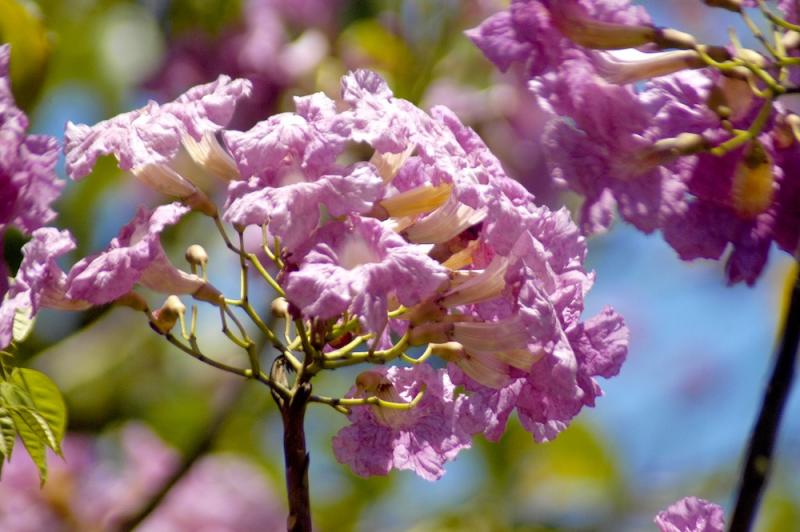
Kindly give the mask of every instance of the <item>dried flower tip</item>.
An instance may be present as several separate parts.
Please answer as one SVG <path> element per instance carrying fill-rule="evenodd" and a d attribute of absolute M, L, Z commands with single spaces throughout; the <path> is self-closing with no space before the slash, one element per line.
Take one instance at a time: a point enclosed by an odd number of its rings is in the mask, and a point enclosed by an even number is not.
<path fill-rule="evenodd" d="M 196 291 L 192 295 L 196 300 L 208 302 L 216 306 L 221 306 L 224 302 L 224 296 L 214 286 L 207 282 L 204 282 L 202 286 Z"/>
<path fill-rule="evenodd" d="M 149 307 L 145 299 L 141 295 L 131 291 L 115 300 L 116 305 L 126 306 L 137 311 L 146 312 Z"/>
<path fill-rule="evenodd" d="M 203 213 L 210 217 L 215 217 L 218 213 L 216 205 L 211 201 L 205 193 L 198 189 L 195 193 L 188 197 L 182 198 L 183 203 L 187 205 L 196 211 Z"/>
<path fill-rule="evenodd" d="M 151 326 L 162 334 L 167 334 L 174 327 L 181 316 L 185 313 L 186 307 L 176 295 L 170 295 L 165 301 L 162 307 L 153 312 Z"/>
<path fill-rule="evenodd" d="M 602 49 L 617 49 L 638 47 L 655 41 L 657 34 L 657 30 L 651 26 L 643 25 L 630 25 L 606 22 L 597 20 L 588 15 L 584 8 L 574 1 L 554 2 L 550 10 L 553 17 L 553 23 L 563 34 L 575 43 L 589 48 Z"/>
<path fill-rule="evenodd" d="M 288 301 L 282 297 L 278 297 L 272 301 L 271 306 L 271 312 L 273 316 L 283 318 L 290 318 L 289 305 Z"/>
<path fill-rule="evenodd" d="M 192 136 L 188 135 L 183 139 L 183 143 L 188 153 L 195 162 L 206 169 L 211 173 L 228 181 L 240 180 L 241 176 L 234 160 L 226 151 L 213 133 L 205 133 L 198 143 Z"/>
<path fill-rule="evenodd" d="M 755 140 L 749 146 L 738 166 L 735 173 L 731 195 L 734 208 L 743 217 L 753 218 L 764 211 L 771 205 L 774 193 L 774 187 L 773 162 L 762 144 Z"/>
<path fill-rule="evenodd" d="M 742 6 L 741 0 L 703 0 L 703 3 L 710 7 L 721 8 L 734 12 L 741 12 Z"/>
<path fill-rule="evenodd" d="M 679 49 L 693 49 L 698 45 L 695 37 L 690 34 L 669 28 L 662 28 L 655 31 L 655 38 L 650 42 L 653 42 L 663 49 L 668 49 L 672 48 Z"/>
<path fill-rule="evenodd" d="M 196 266 L 205 267 L 208 262 L 208 255 L 205 249 L 201 245 L 195 244 L 188 247 L 185 253 L 185 257 L 187 261 L 190 265 Z"/>

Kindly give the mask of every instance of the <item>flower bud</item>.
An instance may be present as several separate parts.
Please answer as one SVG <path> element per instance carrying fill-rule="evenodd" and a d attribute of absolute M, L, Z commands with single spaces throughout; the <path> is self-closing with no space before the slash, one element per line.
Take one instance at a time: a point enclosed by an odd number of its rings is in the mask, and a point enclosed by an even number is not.
<path fill-rule="evenodd" d="M 175 326 L 177 322 L 184 313 L 186 309 L 185 305 L 181 301 L 176 295 L 170 295 L 165 301 L 162 307 L 153 312 L 152 317 L 151 325 L 154 329 L 162 334 L 167 334 Z"/>
<path fill-rule="evenodd" d="M 208 255 L 205 249 L 201 245 L 195 244 L 188 247 L 185 253 L 185 258 L 189 264 L 194 266 L 205 267 L 208 262 Z"/>
<path fill-rule="evenodd" d="M 271 312 L 273 316 L 281 318 L 291 318 L 289 310 L 289 304 L 287 300 L 282 297 L 278 297 L 272 301 L 271 306 Z"/>

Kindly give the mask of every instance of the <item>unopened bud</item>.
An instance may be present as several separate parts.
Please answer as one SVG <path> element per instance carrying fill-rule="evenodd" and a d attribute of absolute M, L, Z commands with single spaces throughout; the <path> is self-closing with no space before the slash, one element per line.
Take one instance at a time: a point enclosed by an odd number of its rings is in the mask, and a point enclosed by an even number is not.
<path fill-rule="evenodd" d="M 185 198 L 194 194 L 197 190 L 196 186 L 184 178 L 173 169 L 165 164 L 148 164 L 141 167 L 133 169 L 132 172 L 137 178 L 152 188 L 166 195 L 173 196 L 180 198 Z"/>
<path fill-rule="evenodd" d="M 156 330 L 162 334 L 166 334 L 174 327 L 181 316 L 185 313 L 186 307 L 177 296 L 171 295 L 165 301 L 162 307 L 153 312 L 153 318 L 150 325 Z"/>
<path fill-rule="evenodd" d="M 185 253 L 185 257 L 188 263 L 194 266 L 205 267 L 208 262 L 208 255 L 205 249 L 201 245 L 195 244 L 188 247 Z"/>
<path fill-rule="evenodd" d="M 278 297 L 272 301 L 271 306 L 271 312 L 273 316 L 281 318 L 290 318 L 289 305 L 288 301 L 282 297 Z"/>
<path fill-rule="evenodd" d="M 790 50 L 800 47 L 800 32 L 794 31 L 788 31 L 782 38 L 782 43 L 785 49 Z"/>

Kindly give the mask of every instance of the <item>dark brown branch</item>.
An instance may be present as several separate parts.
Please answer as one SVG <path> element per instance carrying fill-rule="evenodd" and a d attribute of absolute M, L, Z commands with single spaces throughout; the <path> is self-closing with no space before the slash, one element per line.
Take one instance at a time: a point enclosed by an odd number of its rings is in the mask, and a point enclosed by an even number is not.
<path fill-rule="evenodd" d="M 312 531 L 308 475 L 309 463 L 309 455 L 307 451 L 304 428 L 304 418 L 311 391 L 311 384 L 307 382 L 300 384 L 292 397 L 284 402 L 281 409 L 284 431 L 284 450 L 287 492 L 289 504 L 289 515 L 287 521 L 287 531 L 292 532 L 307 532 Z"/>
<path fill-rule="evenodd" d="M 751 529 L 773 461 L 773 452 L 783 411 L 790 392 L 795 370 L 800 334 L 800 269 L 795 278 L 791 294 L 788 313 L 784 326 L 781 344 L 754 429 L 749 442 L 746 460 L 743 468 L 735 507 L 729 528 L 729 532 L 747 532 Z"/>

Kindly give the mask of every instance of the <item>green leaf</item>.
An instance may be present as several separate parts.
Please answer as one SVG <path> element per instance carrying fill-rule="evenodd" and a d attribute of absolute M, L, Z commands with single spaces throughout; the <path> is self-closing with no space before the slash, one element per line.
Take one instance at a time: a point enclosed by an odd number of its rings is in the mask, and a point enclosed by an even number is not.
<path fill-rule="evenodd" d="M 35 320 L 32 316 L 31 318 L 29 309 L 17 308 L 15 312 L 13 323 L 13 338 L 14 342 L 21 343 L 29 337 L 33 329 Z"/>
<path fill-rule="evenodd" d="M 18 368 L 13 372 L 10 381 L 25 391 L 31 399 L 32 406 L 31 410 L 42 418 L 48 433 L 52 435 L 48 440 L 49 445 L 55 452 L 60 453 L 60 444 L 65 434 L 67 422 L 67 409 L 61 394 L 56 385 L 44 374 L 35 370 L 24 368 Z"/>
<path fill-rule="evenodd" d="M 40 480 L 41 485 L 45 484 L 47 477 L 46 449 L 40 423 L 31 415 L 31 411 L 23 407 L 19 407 L 10 410 L 10 414 L 16 429 L 26 449 L 39 470 Z"/>
<path fill-rule="evenodd" d="M 16 432 L 13 420 L 7 408 L 0 407 L 0 473 L 2 470 L 2 465 L 5 460 L 10 460 L 16 437 Z"/>

